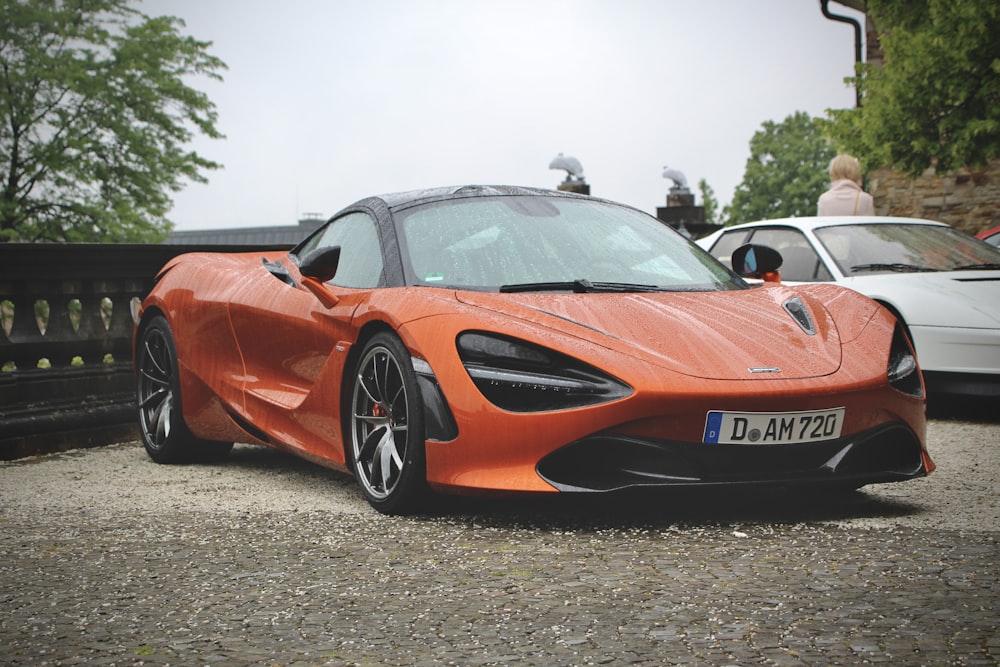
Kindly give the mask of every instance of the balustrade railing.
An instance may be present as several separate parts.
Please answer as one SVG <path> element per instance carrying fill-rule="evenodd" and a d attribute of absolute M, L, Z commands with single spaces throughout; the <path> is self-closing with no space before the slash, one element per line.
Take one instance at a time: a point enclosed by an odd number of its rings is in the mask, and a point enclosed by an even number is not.
<path fill-rule="evenodd" d="M 135 305 L 150 291 L 157 270 L 173 256 L 192 251 L 230 252 L 260 250 L 251 246 L 201 246 L 106 244 L 0 244 L 0 423 L 0 459 L 10 459 L 34 453 L 100 444 L 134 436 L 135 413 L 131 345 Z"/>

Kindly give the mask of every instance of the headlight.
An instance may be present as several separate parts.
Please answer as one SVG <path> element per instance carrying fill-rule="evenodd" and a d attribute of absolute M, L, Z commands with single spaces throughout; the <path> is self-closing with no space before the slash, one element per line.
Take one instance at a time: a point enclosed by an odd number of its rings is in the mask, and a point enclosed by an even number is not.
<path fill-rule="evenodd" d="M 897 323 L 894 332 L 890 351 L 887 375 L 890 385 L 900 392 L 916 397 L 924 397 L 923 381 L 918 366 L 916 358 L 909 341 L 901 326 Z"/>
<path fill-rule="evenodd" d="M 523 341 L 494 334 L 479 332 L 464 332 L 458 336 L 457 344 L 459 355 L 466 370 L 477 387 L 490 402 L 503 409 L 515 412 L 537 412 L 575 408 L 612 401 L 629 395 L 632 391 L 629 386 L 589 365 L 563 354 Z"/>

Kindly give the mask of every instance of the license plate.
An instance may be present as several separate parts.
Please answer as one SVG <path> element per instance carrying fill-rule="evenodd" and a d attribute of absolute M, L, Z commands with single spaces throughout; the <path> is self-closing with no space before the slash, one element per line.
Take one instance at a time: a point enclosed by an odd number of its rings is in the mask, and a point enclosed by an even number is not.
<path fill-rule="evenodd" d="M 840 438 L 846 408 L 841 407 L 826 410 L 772 413 L 708 411 L 703 442 L 717 444 L 791 444 L 823 441 Z"/>

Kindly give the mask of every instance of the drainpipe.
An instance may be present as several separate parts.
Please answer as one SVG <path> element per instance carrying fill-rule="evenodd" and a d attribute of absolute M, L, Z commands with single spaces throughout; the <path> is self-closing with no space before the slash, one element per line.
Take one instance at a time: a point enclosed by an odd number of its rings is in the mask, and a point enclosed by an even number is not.
<path fill-rule="evenodd" d="M 856 65 L 862 63 L 862 29 L 860 23 L 856 20 L 846 16 L 831 14 L 828 7 L 829 0 L 820 0 L 821 9 L 824 16 L 831 20 L 850 24 L 853 26 L 855 35 L 855 61 Z M 857 84 L 855 84 L 856 98 L 856 107 L 861 107 L 861 96 Z"/>

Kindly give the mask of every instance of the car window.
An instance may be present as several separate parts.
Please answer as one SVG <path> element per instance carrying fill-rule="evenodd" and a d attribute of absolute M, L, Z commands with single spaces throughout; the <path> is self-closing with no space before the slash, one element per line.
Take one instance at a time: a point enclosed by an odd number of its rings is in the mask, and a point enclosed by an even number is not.
<path fill-rule="evenodd" d="M 905 223 L 860 223 L 825 227 L 816 230 L 817 237 L 835 259 L 844 275 L 853 275 L 907 271 L 948 271 L 966 268 L 987 267 L 1000 264 L 1000 251 L 976 240 L 965 233 L 948 226 Z"/>
<path fill-rule="evenodd" d="M 395 214 L 404 253 L 404 268 L 411 283 L 491 290 L 504 286 L 584 281 L 633 285 L 682 290 L 746 289 L 746 285 L 727 271 L 700 248 L 650 216 L 629 208 L 592 200 L 534 196 L 522 197 L 507 196 L 490 198 L 482 197 L 425 204 Z"/>
<path fill-rule="evenodd" d="M 336 246 L 341 246 L 340 258 L 335 277 L 329 282 L 334 285 L 353 288 L 373 288 L 379 286 L 383 271 L 383 262 L 380 242 L 374 221 L 366 213 L 357 212 L 350 213 L 331 222 L 321 231 L 313 236 L 298 252 L 301 258 L 313 250 Z"/>
<path fill-rule="evenodd" d="M 731 257 L 733 252 L 739 247 L 745 244 L 750 232 L 742 229 L 724 232 L 711 248 L 710 253 L 726 266 L 731 268 Z"/>
<path fill-rule="evenodd" d="M 771 247 L 780 252 L 783 260 L 780 269 L 781 279 L 787 281 L 811 282 L 832 280 L 832 276 L 823 264 L 820 258 L 805 236 L 800 230 L 788 227 L 763 227 L 754 229 L 751 238 L 752 243 Z"/>

